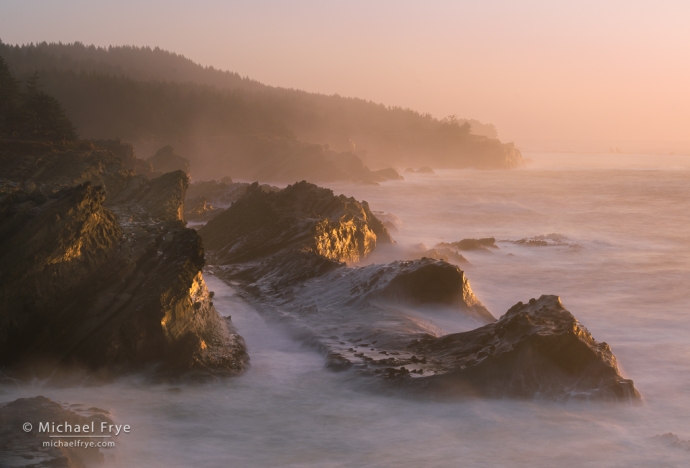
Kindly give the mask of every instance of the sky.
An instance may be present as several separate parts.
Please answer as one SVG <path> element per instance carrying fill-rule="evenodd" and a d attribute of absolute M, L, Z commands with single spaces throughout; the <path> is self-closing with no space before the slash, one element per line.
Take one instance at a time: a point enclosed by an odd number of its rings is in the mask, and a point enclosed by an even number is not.
<path fill-rule="evenodd" d="M 679 144 L 690 141 L 690 1 L 592 0 L 360 1 L 231 1 L 121 0 L 117 2 L 93 0 L 0 0 L 0 39 L 6 43 L 74 41 L 101 46 L 116 45 L 156 46 L 179 53 L 201 64 L 233 71 L 267 84 L 323 93 L 352 96 L 431 113 L 438 117 L 453 115 L 495 124 L 503 141 L 604 141 Z"/>

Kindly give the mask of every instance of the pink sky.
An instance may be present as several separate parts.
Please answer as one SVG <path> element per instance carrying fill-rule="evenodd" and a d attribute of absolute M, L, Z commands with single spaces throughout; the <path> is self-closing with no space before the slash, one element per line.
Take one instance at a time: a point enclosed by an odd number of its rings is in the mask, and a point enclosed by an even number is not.
<path fill-rule="evenodd" d="M 235 71 L 268 84 L 357 97 L 410 108 L 440 117 L 452 114 L 495 124 L 502 139 L 523 142 L 534 140 L 624 140 L 637 142 L 690 140 L 690 1 L 435 1 L 417 2 L 395 1 L 342 2 L 304 1 L 283 2 L 271 1 L 234 2 L 202 0 L 191 2 L 124 0 L 116 3 L 90 0 L 53 1 L 3 0 L 0 4 L 0 37 L 6 44 L 45 41 L 80 42 L 104 46 L 128 44 L 157 46 L 182 54 L 202 64 Z"/>

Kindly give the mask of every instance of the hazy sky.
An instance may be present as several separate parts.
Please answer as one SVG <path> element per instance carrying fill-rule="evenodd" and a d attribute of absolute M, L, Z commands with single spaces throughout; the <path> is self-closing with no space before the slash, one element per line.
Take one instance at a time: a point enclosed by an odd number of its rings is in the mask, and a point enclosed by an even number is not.
<path fill-rule="evenodd" d="M 81 42 L 103 46 L 124 44 L 157 46 L 180 53 L 200 63 L 231 70 L 268 84 L 364 98 L 443 116 L 453 114 L 496 124 L 502 140 L 528 141 L 533 139 L 690 140 L 690 0 L 674 1 L 539 0 L 529 1 L 315 1 L 194 1 L 0 0 L 0 39 L 9 44 L 44 41 Z"/>

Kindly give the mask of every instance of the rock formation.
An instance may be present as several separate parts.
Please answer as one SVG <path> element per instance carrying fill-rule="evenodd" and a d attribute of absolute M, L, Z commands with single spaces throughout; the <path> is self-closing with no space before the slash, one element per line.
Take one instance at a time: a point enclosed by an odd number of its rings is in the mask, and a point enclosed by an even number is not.
<path fill-rule="evenodd" d="M 113 140 L 94 140 L 93 144 L 99 148 L 105 149 L 111 152 L 123 162 L 124 168 L 135 172 L 135 174 L 141 174 L 145 175 L 153 172 L 153 167 L 150 161 L 147 161 L 137 158 L 132 144 L 124 143 L 119 139 L 115 139 Z"/>
<path fill-rule="evenodd" d="M 432 258 L 353 268 L 346 265 L 364 257 L 380 241 L 391 239 L 366 205 L 303 182 L 274 193 L 264 193 L 255 184 L 235 204 L 198 231 L 212 254 L 213 262 L 224 265 L 215 272 L 239 285 L 243 295 L 265 316 L 286 326 L 299 339 L 322 352 L 330 369 L 347 370 L 373 378 L 375 382 L 422 395 L 450 398 L 472 395 L 522 398 L 632 400 L 640 398 L 631 381 L 621 377 L 609 346 L 595 341 L 591 335 L 562 305 L 557 296 L 543 296 L 526 304 L 518 303 L 497 321 L 473 294 L 464 272 L 456 266 Z M 452 248 L 487 249 L 496 245 L 494 239 L 463 240 Z"/>
<path fill-rule="evenodd" d="M 337 262 L 355 262 L 363 258 L 375 248 L 377 242 L 393 242 L 387 230 L 371 212 L 366 202 L 360 202 L 342 195 L 336 196 L 331 191 L 303 181 L 290 186 L 279 192 L 269 193 L 262 191 L 256 183 L 249 187 L 246 194 L 225 211 L 199 230 L 207 248 L 213 250 L 217 262 L 233 263 L 257 259 L 290 250 L 312 253 Z"/>
<path fill-rule="evenodd" d="M 155 154 L 146 160 L 146 161 L 152 165 L 153 172 L 162 174 L 165 173 L 180 170 L 189 175 L 190 173 L 190 162 L 185 158 L 174 153 L 173 146 L 167 145 L 158 150 Z"/>
<path fill-rule="evenodd" d="M 243 341 L 228 321 L 222 319 L 214 308 L 201 273 L 205 260 L 201 240 L 194 230 L 184 227 L 183 204 L 188 178 L 181 170 L 150 180 L 125 170 L 120 161 L 109 152 L 95 149 L 42 147 L 42 151 L 17 152 L 15 143 L 0 153 L 4 165 L 0 171 L 0 277 L 0 300 L 4 305 L 0 320 L 0 364 L 23 376 L 48 370 L 53 366 L 102 371 L 103 376 L 155 367 L 160 375 L 174 376 L 189 371 L 198 374 L 234 374 L 245 368 L 247 357 Z"/>
<path fill-rule="evenodd" d="M 468 239 L 464 239 L 460 241 L 449 243 L 443 242 L 436 245 L 435 248 L 441 248 L 465 251 L 483 251 L 487 252 L 491 249 L 498 249 L 495 238 Z"/>
<path fill-rule="evenodd" d="M 429 368 L 436 373 L 421 384 L 428 390 L 438 394 L 455 393 L 458 388 L 470 393 L 497 397 L 510 396 L 524 398 L 632 400 L 640 399 L 632 381 L 621 377 L 616 359 L 607 343 L 596 341 L 585 327 L 565 308 L 557 296 L 542 296 L 537 300 L 531 299 L 527 305 L 520 302 L 511 308 L 497 321 L 471 331 L 438 337 L 427 336 L 410 344 L 408 350 L 432 364 Z"/>
<path fill-rule="evenodd" d="M 185 203 L 185 216 L 187 220 L 194 221 L 208 221 L 214 217 L 244 195 L 251 184 L 247 183 L 233 183 L 231 178 L 225 177 L 219 182 L 215 180 L 207 181 L 199 181 L 191 183 L 188 188 Z M 280 188 L 265 184 L 259 185 L 264 192 L 273 192 L 280 191 Z"/>
<path fill-rule="evenodd" d="M 433 174 L 435 173 L 433 169 L 431 167 L 427 166 L 423 166 L 416 170 L 410 167 L 406 168 L 405 172 L 408 173 L 418 173 L 429 174 Z"/>

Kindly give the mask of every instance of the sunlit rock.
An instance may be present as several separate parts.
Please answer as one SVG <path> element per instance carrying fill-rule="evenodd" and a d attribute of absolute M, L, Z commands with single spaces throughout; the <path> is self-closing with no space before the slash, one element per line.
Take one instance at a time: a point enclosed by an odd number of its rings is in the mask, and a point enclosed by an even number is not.
<path fill-rule="evenodd" d="M 313 253 L 336 262 L 355 262 L 363 258 L 373 250 L 378 243 L 391 243 L 392 239 L 383 225 L 371 212 L 367 204 L 344 196 L 335 196 L 331 190 L 317 187 L 304 181 L 290 186 L 279 192 L 267 193 L 261 190 L 257 184 L 252 185 L 245 195 L 224 212 L 213 219 L 199 231 L 207 248 L 214 251 L 214 260 L 219 263 L 234 263 L 259 259 L 287 249 Z"/>
<path fill-rule="evenodd" d="M 154 369 L 159 376 L 174 377 L 181 375 L 231 375 L 242 371 L 248 362 L 245 345 L 228 320 L 223 320 L 214 308 L 201 274 L 205 261 L 201 239 L 194 230 L 184 228 L 184 199 L 189 177 L 182 171 L 171 172 L 151 180 L 122 169 L 122 162 L 110 153 L 96 150 L 87 145 L 84 150 L 74 147 L 64 151 L 62 163 L 45 154 L 46 147 L 39 147 L 37 154 L 12 147 L 1 156 L 7 164 L 0 174 L 0 231 L 0 298 L 5 306 L 0 311 L 0 366 L 6 366 L 14 376 L 59 375 L 55 370 L 97 372 L 104 377 L 125 372 Z M 27 191 L 26 174 L 41 185 Z M 85 179 L 94 181 L 71 187 L 69 181 Z M 102 182 L 103 186 L 95 187 L 92 182 Z M 58 169 L 50 171 L 52 161 Z"/>

